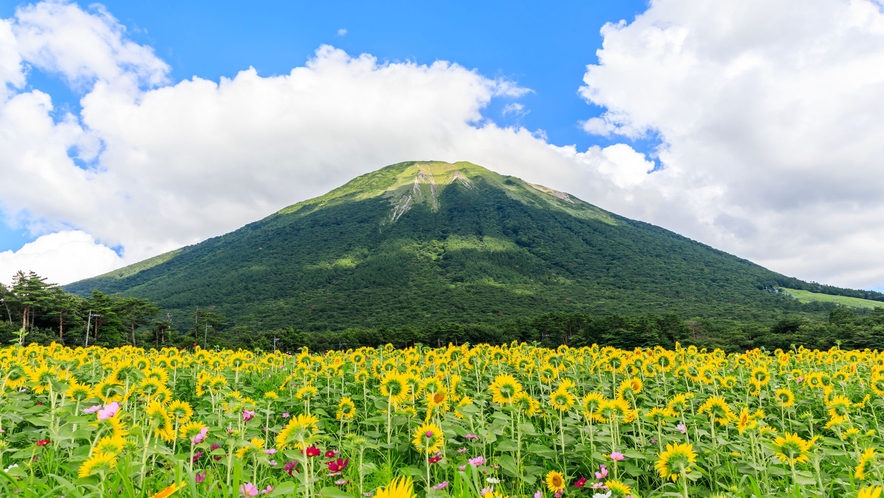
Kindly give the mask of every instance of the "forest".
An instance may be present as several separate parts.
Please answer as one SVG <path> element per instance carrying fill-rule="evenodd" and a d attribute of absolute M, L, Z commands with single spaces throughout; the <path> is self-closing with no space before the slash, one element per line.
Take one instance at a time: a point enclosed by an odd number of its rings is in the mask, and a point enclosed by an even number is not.
<path fill-rule="evenodd" d="M 194 308 L 184 327 L 156 304 L 146 299 L 107 294 L 96 290 L 87 298 L 71 294 L 34 273 L 17 272 L 9 286 L 0 285 L 0 340 L 5 344 L 50 344 L 54 342 L 69 346 L 99 345 L 109 347 L 128 345 L 150 348 L 172 347 L 191 348 L 198 345 L 206 349 L 222 348 L 293 352 L 305 347 L 313 351 L 354 349 L 362 346 L 377 347 L 388 343 L 400 347 L 422 344 L 436 347 L 450 344 L 501 344 L 517 341 L 548 347 L 600 344 L 625 349 L 656 346 L 673 347 L 677 343 L 737 352 L 755 348 L 787 350 L 800 346 L 822 350 L 837 346 L 847 349 L 884 349 L 884 306 L 872 310 L 820 305 L 825 312 L 784 315 L 778 319 L 737 321 L 718 318 L 682 317 L 675 314 L 597 314 L 558 311 L 496 322 L 463 323 L 449 320 L 415 325 L 352 327 L 336 330 L 303 330 L 293 327 L 258 329 L 228 324 L 228 319 L 212 307 Z"/>

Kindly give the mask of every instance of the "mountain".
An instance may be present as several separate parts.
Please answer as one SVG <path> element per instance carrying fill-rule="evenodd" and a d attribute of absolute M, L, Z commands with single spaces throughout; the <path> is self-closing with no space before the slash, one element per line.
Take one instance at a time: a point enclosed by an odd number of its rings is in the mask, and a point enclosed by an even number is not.
<path fill-rule="evenodd" d="M 652 225 L 620 217 L 570 195 L 493 172 L 471 163 L 405 162 L 364 175 L 320 197 L 301 202 L 237 230 L 112 272 L 65 286 L 68 291 L 85 295 L 97 290 L 151 299 L 183 322 L 198 308 L 214 307 L 233 325 L 254 329 L 294 327 L 305 331 L 447 322 L 497 322 L 554 311 L 577 311 L 594 314 L 678 313 L 683 317 L 716 317 L 741 320 L 767 319 L 807 306 L 777 292 L 776 286 L 792 280 L 755 264 Z"/>

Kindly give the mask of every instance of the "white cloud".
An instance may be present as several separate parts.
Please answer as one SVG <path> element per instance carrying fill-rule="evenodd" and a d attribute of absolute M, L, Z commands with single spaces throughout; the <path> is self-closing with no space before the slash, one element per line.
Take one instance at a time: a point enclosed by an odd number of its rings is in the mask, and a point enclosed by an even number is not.
<path fill-rule="evenodd" d="M 125 38 L 125 29 L 100 4 L 93 4 L 91 13 L 83 11 L 75 4 L 60 2 L 43 2 L 19 8 L 16 12 L 14 30 L 19 53 L 32 65 L 48 72 L 59 74 L 76 87 L 82 88 L 98 80 L 126 86 L 154 86 L 165 82 L 169 68 L 166 63 L 154 56 L 152 49 L 137 44 Z"/>
<path fill-rule="evenodd" d="M 18 88 L 24 84 L 25 80 L 21 63 L 21 58 L 18 52 L 16 40 L 12 30 L 11 23 L 0 18 L 0 105 L 7 99 L 9 87 Z"/>
<path fill-rule="evenodd" d="M 658 0 L 631 23 L 607 24 L 602 30 L 605 45 L 598 53 L 599 64 L 589 66 L 580 92 L 589 101 L 608 110 L 604 116 L 586 121 L 583 128 L 594 134 L 660 138 L 659 159 L 667 172 L 653 175 L 657 190 L 673 205 L 678 201 L 693 203 L 692 215 L 681 219 L 667 219 L 663 209 L 649 216 L 650 221 L 667 220 L 667 226 L 785 273 L 842 285 L 869 287 L 884 281 L 880 256 L 884 251 L 884 167 L 880 161 L 884 154 L 884 44 L 884 15 L 878 4 L 865 0 L 702 2 L 687 0 Z"/>
<path fill-rule="evenodd" d="M 116 20 L 98 7 L 87 13 L 71 3 L 43 3 L 18 10 L 16 18 L 0 21 L 0 79 L 11 94 L 0 102 L 0 205 L 8 222 L 24 225 L 36 233 L 88 234 L 95 239 L 74 241 L 70 234 L 50 241 L 75 244 L 97 273 L 238 228 L 289 204 L 324 193 L 356 176 L 394 162 L 419 159 L 466 160 L 569 192 L 611 211 L 663 225 L 789 274 L 842 285 L 869 286 L 884 282 L 884 269 L 878 260 L 882 243 L 881 171 L 874 159 L 881 156 L 882 94 L 873 90 L 881 77 L 881 14 L 862 1 L 776 4 L 751 1 L 733 5 L 659 0 L 632 24 L 607 25 L 599 66 L 589 66 L 582 95 L 608 110 L 602 118 L 586 120 L 584 130 L 611 136 L 659 136 L 663 142 L 654 157 L 664 168 L 650 174 L 655 162 L 624 143 L 584 150 L 550 145 L 542 131 L 499 127 L 482 118 L 482 111 L 494 97 L 517 99 L 529 91 L 510 81 L 489 78 L 453 63 L 380 62 L 369 54 L 354 56 L 325 45 L 304 65 L 283 76 L 261 77 L 251 68 L 217 82 L 197 77 L 173 84 L 166 82 L 169 67 L 148 48 L 133 43 Z M 26 64 L 60 75 L 82 90 L 81 113 L 54 118 L 51 96 L 23 89 Z M 45 250 L 27 261 L 20 251 L 2 256 L 18 265 L 31 260 L 36 272 L 49 275 L 57 253 Z M 520 102 L 510 102 L 509 113 L 524 112 Z M 68 155 L 76 155 L 89 166 L 81 169 Z M 124 258 L 115 255 L 108 247 L 122 246 Z"/>
<path fill-rule="evenodd" d="M 16 252 L 8 251 L 0 252 L 0 283 L 9 284 L 16 272 L 36 270 L 39 275 L 47 278 L 48 283 L 66 284 L 74 281 L 104 273 L 122 265 L 122 259 L 112 250 L 96 242 L 92 236 L 81 231 L 62 231 L 38 237 L 35 241 L 26 244 Z"/>
<path fill-rule="evenodd" d="M 346 35 L 348 31 L 347 30 L 347 29 L 342 28 L 337 31 L 337 35 L 341 37 L 347 36 Z"/>
<path fill-rule="evenodd" d="M 538 163 L 553 171 L 572 167 L 560 154 L 524 130 L 502 129 L 484 121 L 480 111 L 497 95 L 515 99 L 529 91 L 508 80 L 486 78 L 459 65 L 441 61 L 426 66 L 408 62 L 380 63 L 368 54 L 354 57 L 330 46 L 321 47 L 307 64 L 281 76 L 261 77 L 251 68 L 217 82 L 197 78 L 151 89 L 145 87 L 163 78 L 166 68 L 147 48 L 133 46 L 118 23 L 102 10 L 87 14 L 72 4 L 36 4 L 20 11 L 13 21 L 14 31 L 27 40 L 27 50 L 20 51 L 26 62 L 59 72 L 73 82 L 87 82 L 80 113 L 53 120 L 51 96 L 37 91 L 19 92 L 0 108 L 0 158 L 4 179 L 0 186 L 0 202 L 7 218 L 41 233 L 73 227 L 89 233 L 106 246 L 121 246 L 127 263 L 232 230 L 285 206 L 332 189 L 355 176 L 398 161 L 414 159 L 476 160 L 537 180 Z M 68 61 L 58 38 L 70 39 L 61 32 L 84 33 L 85 45 Z M 91 166 L 81 169 L 68 155 L 73 151 Z"/>

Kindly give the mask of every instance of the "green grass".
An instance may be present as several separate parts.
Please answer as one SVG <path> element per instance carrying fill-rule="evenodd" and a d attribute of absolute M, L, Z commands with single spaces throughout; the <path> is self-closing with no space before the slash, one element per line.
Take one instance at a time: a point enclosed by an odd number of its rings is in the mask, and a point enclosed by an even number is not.
<path fill-rule="evenodd" d="M 781 287 L 781 290 L 794 297 L 803 303 L 817 302 L 834 303 L 845 306 L 857 308 L 867 308 L 884 307 L 884 302 L 844 296 L 839 296 L 794 289 L 785 288 Z"/>

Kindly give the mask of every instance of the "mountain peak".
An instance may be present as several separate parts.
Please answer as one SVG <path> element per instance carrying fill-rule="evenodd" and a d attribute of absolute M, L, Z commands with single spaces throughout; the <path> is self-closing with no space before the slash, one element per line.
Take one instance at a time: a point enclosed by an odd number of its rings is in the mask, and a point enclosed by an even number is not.
<path fill-rule="evenodd" d="M 618 224 L 609 213 L 565 193 L 541 185 L 529 183 L 514 177 L 501 175 L 486 168 L 469 162 L 411 161 L 391 165 L 358 177 L 322 196 L 295 204 L 280 210 L 278 214 L 293 214 L 306 215 L 321 209 L 349 201 L 358 201 L 380 197 L 387 199 L 390 205 L 390 211 L 380 223 L 394 223 L 417 205 L 425 205 L 432 213 L 440 209 L 440 196 L 445 189 L 453 186 L 482 195 L 476 187 L 477 182 L 489 187 L 504 191 L 508 197 L 524 204 L 555 209 L 583 219 L 595 219 L 613 225 Z"/>

